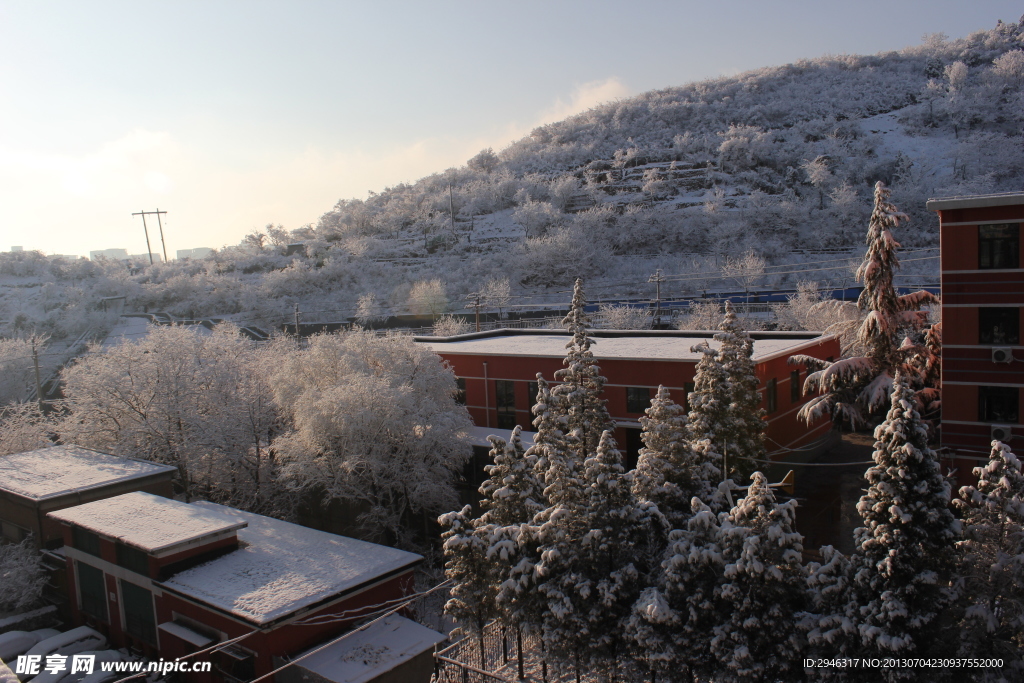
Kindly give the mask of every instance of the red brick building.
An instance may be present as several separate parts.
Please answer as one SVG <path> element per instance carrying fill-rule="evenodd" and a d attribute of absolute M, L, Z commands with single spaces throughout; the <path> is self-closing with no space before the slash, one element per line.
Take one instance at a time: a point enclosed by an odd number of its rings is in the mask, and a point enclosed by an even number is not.
<path fill-rule="evenodd" d="M 1024 192 L 934 199 L 926 204 L 939 215 L 940 229 L 943 340 L 942 363 L 943 404 L 940 443 L 958 456 L 956 465 L 965 482 L 979 459 L 987 461 L 991 440 L 998 439 L 1017 449 L 1016 439 L 1024 437 L 1020 412 L 1024 374 L 1024 346 L 1021 342 L 1021 317 L 1024 306 L 1024 275 L 1020 229 L 1024 219 Z"/>
<path fill-rule="evenodd" d="M 203 659 L 213 659 L 213 674 L 188 674 L 188 681 L 244 681 L 268 673 L 283 661 L 340 634 L 365 617 L 359 609 L 399 598 L 412 592 L 413 570 L 423 559 L 417 554 L 331 534 L 210 503 L 188 504 L 144 493 L 133 493 L 49 513 L 63 528 L 74 624 L 86 624 L 105 634 L 114 647 L 126 647 L 152 658 L 173 659 L 220 642 L 249 634 L 245 639 Z"/>
<path fill-rule="evenodd" d="M 562 368 L 569 334 L 554 330 L 498 330 L 447 338 L 417 337 L 417 341 L 428 346 L 451 365 L 464 391 L 465 403 L 477 427 L 509 429 L 517 425 L 531 429 L 532 416 L 530 410 L 535 401 L 537 372 L 554 384 L 554 372 Z M 641 446 L 639 420 L 660 385 L 668 387 L 674 400 L 685 407 L 699 357 L 690 347 L 707 341 L 716 346 L 712 332 L 670 331 L 591 331 L 594 352 L 606 381 L 605 393 L 608 409 L 617 426 L 615 437 L 632 467 Z M 766 444 L 768 452 L 804 446 L 823 438 L 832 426 L 826 418 L 809 427 L 797 419 L 797 412 L 806 399 L 801 392 L 807 369 L 787 364 L 791 355 L 802 354 L 830 360 L 841 355 L 837 338 L 806 332 L 753 332 L 749 333 L 754 342 L 753 355 L 767 417 Z"/>

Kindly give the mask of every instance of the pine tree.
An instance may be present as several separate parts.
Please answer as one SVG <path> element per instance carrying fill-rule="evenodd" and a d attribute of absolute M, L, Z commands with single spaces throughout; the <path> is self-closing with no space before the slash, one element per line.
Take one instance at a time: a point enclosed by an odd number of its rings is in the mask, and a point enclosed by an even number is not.
<path fill-rule="evenodd" d="M 874 465 L 865 474 L 870 487 L 857 506 L 864 524 L 854 532 L 857 552 L 853 559 L 853 588 L 857 605 L 858 632 L 862 656 L 923 656 L 938 644 L 942 616 L 950 602 L 949 581 L 955 546 L 961 527 L 949 509 L 950 487 L 941 474 L 936 453 L 926 446 L 927 430 L 916 411 L 914 396 L 901 374 L 897 372 L 887 419 L 875 429 Z M 891 669 L 888 676 L 896 681 L 913 675 L 913 669 Z"/>
<path fill-rule="evenodd" d="M 605 431 L 594 455 L 586 460 L 583 480 L 584 494 L 577 505 L 556 508 L 538 532 L 541 542 L 538 574 L 544 578 L 536 588 L 548 604 L 542 618 L 543 634 L 549 648 L 564 659 L 612 674 L 628 651 L 628 642 L 625 637 L 625 624 L 639 591 L 639 578 L 649 568 L 636 566 L 638 544 L 642 539 L 647 521 L 631 493 L 632 477 L 621 465 L 621 456 L 609 431 Z"/>
<path fill-rule="evenodd" d="M 821 550 L 823 563 L 811 562 L 807 567 L 808 610 L 800 615 L 799 624 L 801 631 L 806 633 L 809 649 L 809 656 L 832 657 L 856 657 L 860 641 L 856 637 L 856 605 L 851 599 L 851 587 L 852 575 L 850 559 L 831 546 L 823 546 Z M 847 672 L 841 669 L 823 669 L 816 672 L 818 678 L 829 680 L 846 680 Z"/>
<path fill-rule="evenodd" d="M 627 633 L 634 643 L 640 660 L 661 679 L 676 680 L 683 673 L 681 680 L 708 679 L 717 667 L 717 660 L 711 653 L 712 629 L 719 620 L 715 594 L 724 572 L 724 561 L 719 541 L 720 529 L 716 515 L 698 499 L 694 497 L 690 516 L 684 529 L 673 530 L 662 567 L 663 571 L 658 583 L 642 590 L 627 624 Z"/>
<path fill-rule="evenodd" d="M 453 582 L 444 611 L 459 624 L 453 635 L 472 635 L 480 640 L 481 668 L 485 668 L 483 638 L 484 626 L 498 614 L 496 601 L 498 586 L 492 563 L 487 559 L 490 531 L 473 519 L 471 506 L 467 505 L 462 510 L 450 512 L 440 516 L 438 520 L 443 530 L 442 534 L 446 576 Z"/>
<path fill-rule="evenodd" d="M 966 607 L 961 626 L 960 654 L 965 657 L 1002 658 L 1006 665 L 1001 674 L 1018 679 L 1024 678 L 1024 553 L 1024 474 L 1020 460 L 1001 442 L 993 441 L 990 461 L 986 466 L 973 469 L 978 481 L 977 486 L 966 486 L 960 489 L 960 497 L 953 502 L 963 513 L 964 537 L 960 544 L 959 561 Z"/>
<path fill-rule="evenodd" d="M 911 371 L 906 365 L 911 349 L 900 348 L 906 333 L 919 331 L 926 324 L 927 314 L 919 310 L 926 304 L 938 302 L 938 298 L 924 290 L 899 296 L 892 281 L 899 266 L 897 252 L 900 246 L 891 231 L 909 218 L 889 201 L 891 191 L 879 180 L 874 189 L 874 205 L 866 237 L 867 251 L 856 273 L 857 280 L 865 283 L 857 306 L 865 315 L 858 332 L 857 339 L 861 355 L 830 362 L 803 355 L 792 356 L 789 363 L 805 365 L 813 371 L 805 381 L 805 389 L 823 392 L 800 407 L 799 417 L 809 423 L 824 415 L 830 415 L 835 423 L 846 423 L 855 429 L 870 425 L 887 405 L 887 398 L 892 391 L 893 375 L 898 370 Z"/>
<path fill-rule="evenodd" d="M 690 442 L 702 461 L 721 471 L 724 456 L 732 456 L 727 452 L 728 446 L 727 437 L 729 429 L 730 411 L 729 407 L 731 400 L 726 373 L 716 350 L 705 343 L 691 348 L 692 352 L 702 354 L 695 368 L 694 389 L 688 396 L 690 408 L 687 421 Z M 730 462 L 729 467 L 731 472 L 733 468 Z"/>
<path fill-rule="evenodd" d="M 799 674 L 801 667 L 798 656 L 803 646 L 800 633 L 796 626 L 796 615 L 804 608 L 805 590 L 804 569 L 802 565 L 802 537 L 794 528 L 796 500 L 778 505 L 763 473 L 755 472 L 747 495 L 722 520 L 719 537 L 725 564 L 723 582 L 717 590 L 720 621 L 715 627 L 710 649 L 724 669 L 716 680 L 731 681 L 787 680 Z"/>
<path fill-rule="evenodd" d="M 713 337 L 721 343 L 719 361 L 725 370 L 730 396 L 728 428 L 728 438 L 722 440 L 730 457 L 730 465 L 737 473 L 741 481 L 747 480 L 757 466 L 756 460 L 763 460 L 765 456 L 764 435 L 765 423 L 763 418 L 766 412 L 761 408 L 761 398 L 758 392 L 759 382 L 753 360 L 753 342 L 747 332 L 738 322 L 732 303 L 726 302 L 726 316 L 721 326 L 721 331 Z"/>
<path fill-rule="evenodd" d="M 601 397 L 605 380 L 600 371 L 591 348 L 594 343 L 588 334 L 587 326 L 590 321 L 585 312 L 586 303 L 583 291 L 582 280 L 578 278 L 575 283 L 571 308 L 562 322 L 573 337 L 566 346 L 567 355 L 563 362 L 566 367 L 555 372 L 555 378 L 563 382 L 551 391 L 562 399 L 561 407 L 565 415 L 565 434 L 576 432 L 579 447 L 576 451 L 577 462 L 581 463 L 591 454 L 595 452 L 603 432 L 615 427 L 606 408 L 606 401 Z"/>
<path fill-rule="evenodd" d="M 660 386 L 656 396 L 640 421 L 642 429 L 641 436 L 644 447 L 640 449 L 633 482 L 633 492 L 638 501 L 653 503 L 665 518 L 671 529 L 683 529 L 691 513 L 691 498 L 696 497 L 709 501 L 722 474 L 714 463 L 703 460 L 690 444 L 686 417 L 681 406 L 675 403 L 664 386 Z"/>

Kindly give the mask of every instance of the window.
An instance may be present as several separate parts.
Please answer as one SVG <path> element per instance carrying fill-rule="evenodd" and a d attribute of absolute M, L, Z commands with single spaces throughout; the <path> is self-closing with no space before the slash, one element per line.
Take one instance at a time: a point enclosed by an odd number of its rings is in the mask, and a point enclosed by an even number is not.
<path fill-rule="evenodd" d="M 624 462 L 622 463 L 627 471 L 635 469 L 637 465 L 638 459 L 639 451 L 644 445 L 641 438 L 642 433 L 640 429 L 624 428 L 626 438 L 625 441 L 626 448 Z"/>
<path fill-rule="evenodd" d="M 990 387 L 980 386 L 979 391 L 979 420 L 983 422 L 1006 423 L 1016 423 L 1018 419 L 1018 411 L 1019 391 L 1017 387 Z"/>
<path fill-rule="evenodd" d="M 537 398 L 539 391 L 539 386 L 538 382 L 528 382 L 528 404 L 532 412 L 533 407 L 537 404 Z"/>
<path fill-rule="evenodd" d="M 26 537 L 30 535 L 30 531 L 20 526 L 8 521 L 0 519 L 0 536 L 14 543 L 21 543 Z"/>
<path fill-rule="evenodd" d="M 774 377 L 766 381 L 765 393 L 766 409 L 767 413 L 774 413 L 777 409 L 777 381 Z"/>
<path fill-rule="evenodd" d="M 628 413 L 643 413 L 646 409 L 650 407 L 650 390 L 645 387 L 626 387 L 626 409 Z"/>
<path fill-rule="evenodd" d="M 687 412 L 690 410 L 690 401 L 689 394 L 695 391 L 695 382 L 688 382 L 684 384 L 684 407 Z"/>
<path fill-rule="evenodd" d="M 800 370 L 795 370 L 790 372 L 790 393 L 791 403 L 796 403 L 800 401 L 802 397 L 802 388 L 800 380 Z"/>
<path fill-rule="evenodd" d="M 1003 344 L 1014 345 L 1019 343 L 1019 308 L 979 308 L 979 344 Z"/>
<path fill-rule="evenodd" d="M 134 572 L 149 577 L 149 566 L 148 555 L 140 550 L 118 542 L 116 545 L 116 550 L 117 564 Z"/>
<path fill-rule="evenodd" d="M 1019 224 L 1006 224 L 978 225 L 978 241 L 979 269 L 1014 269 L 1019 268 Z"/>
<path fill-rule="evenodd" d="M 457 389 L 453 399 L 460 405 L 466 405 L 466 379 L 461 377 L 456 377 L 456 381 Z"/>
<path fill-rule="evenodd" d="M 220 649 L 217 653 L 217 669 L 225 675 L 225 679 L 230 682 L 239 681 L 249 681 L 255 677 L 254 653 L 237 645 L 230 645 Z"/>
<path fill-rule="evenodd" d="M 104 622 L 108 621 L 104 575 L 101 569 L 80 562 L 76 562 L 79 593 L 82 611 Z"/>
<path fill-rule="evenodd" d="M 120 584 L 126 632 L 151 644 L 156 644 L 156 626 L 151 591 L 121 579 Z"/>
<path fill-rule="evenodd" d="M 496 396 L 496 402 L 498 417 L 498 427 L 504 429 L 511 429 L 516 426 L 515 407 L 514 382 L 509 380 L 495 380 Z"/>
<path fill-rule="evenodd" d="M 79 527 L 73 525 L 72 530 L 72 543 L 74 547 L 82 551 L 100 558 L 100 544 L 99 537 L 95 534 Z"/>

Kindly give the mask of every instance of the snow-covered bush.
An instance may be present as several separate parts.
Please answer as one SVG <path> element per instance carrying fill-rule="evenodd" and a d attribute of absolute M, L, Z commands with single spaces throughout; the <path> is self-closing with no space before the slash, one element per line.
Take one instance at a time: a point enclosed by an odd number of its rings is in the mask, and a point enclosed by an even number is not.
<path fill-rule="evenodd" d="M 458 335 L 468 333 L 471 329 L 471 325 L 465 318 L 451 314 L 445 314 L 438 318 L 431 328 L 435 336 L 445 337 Z"/>
<path fill-rule="evenodd" d="M 46 572 L 33 540 L 30 536 L 18 544 L 0 543 L 0 613 L 26 610 L 32 608 L 41 600 L 42 592 L 47 580 Z"/>
<path fill-rule="evenodd" d="M 652 321 L 649 309 L 622 305 L 603 304 L 599 307 L 598 318 L 602 327 L 607 329 L 630 330 L 650 329 Z"/>

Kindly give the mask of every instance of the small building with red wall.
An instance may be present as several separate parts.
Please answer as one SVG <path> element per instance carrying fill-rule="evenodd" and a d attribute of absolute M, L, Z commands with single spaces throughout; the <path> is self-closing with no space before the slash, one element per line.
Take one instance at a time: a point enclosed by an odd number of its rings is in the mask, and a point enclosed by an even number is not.
<path fill-rule="evenodd" d="M 18 543 L 31 533 L 38 547 L 55 548 L 63 544 L 63 536 L 59 523 L 46 517 L 49 512 L 134 491 L 141 491 L 167 497 L 174 495 L 172 481 L 177 472 L 175 467 L 113 455 L 71 444 L 66 444 L 3 456 L 0 466 L 0 538 Z"/>
<path fill-rule="evenodd" d="M 554 372 L 563 368 L 569 333 L 555 330 L 497 330 L 445 338 L 417 337 L 417 342 L 426 345 L 450 364 L 464 391 L 464 401 L 477 427 L 509 429 L 517 425 L 528 429 L 532 423 L 531 407 L 535 403 L 537 373 L 555 385 Z M 664 385 L 678 404 L 686 406 L 700 355 L 690 348 L 707 342 L 715 349 L 714 331 L 613 331 L 591 330 L 593 352 L 606 379 L 604 394 L 610 414 L 617 426 L 615 435 L 629 467 L 634 466 L 641 443 L 639 421 L 660 385 Z M 801 390 L 807 369 L 789 364 L 789 357 L 800 354 L 828 360 L 840 357 L 839 339 L 812 332 L 776 332 L 752 331 L 753 356 L 766 415 L 766 447 L 769 452 L 782 452 L 821 441 L 832 428 L 828 418 L 808 426 L 797 418 L 797 412 L 806 399 Z"/>
<path fill-rule="evenodd" d="M 143 493 L 132 493 L 50 513 L 63 527 L 71 604 L 76 625 L 86 624 L 105 634 L 114 647 L 127 648 L 153 659 L 171 660 L 227 640 L 245 637 L 213 654 L 199 656 L 197 661 L 213 660 L 213 673 L 188 673 L 188 681 L 245 681 L 270 672 L 285 660 L 344 632 L 382 604 L 412 593 L 413 571 L 423 558 L 413 553 L 324 532 L 206 502 L 189 504 Z"/>
<path fill-rule="evenodd" d="M 991 441 L 997 439 L 1019 449 L 1016 439 L 1024 437 L 1020 411 L 1024 381 L 1024 345 L 1021 340 L 1022 316 L 1024 309 L 1024 254 L 1020 231 L 1024 218 L 1024 192 L 931 199 L 926 208 L 937 212 L 940 221 L 941 305 L 943 330 L 941 446 L 953 457 L 962 484 L 973 480 L 972 468 L 988 460 Z"/>

